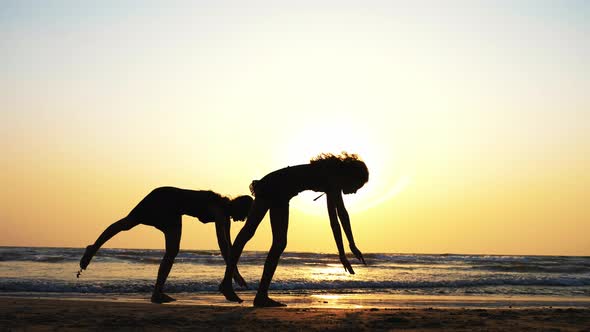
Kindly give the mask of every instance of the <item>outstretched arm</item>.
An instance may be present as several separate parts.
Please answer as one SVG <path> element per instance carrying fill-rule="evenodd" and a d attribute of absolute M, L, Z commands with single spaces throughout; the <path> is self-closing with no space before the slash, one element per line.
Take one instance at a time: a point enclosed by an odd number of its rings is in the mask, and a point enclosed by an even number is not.
<path fill-rule="evenodd" d="M 227 264 L 227 260 L 231 251 L 231 243 L 229 238 L 230 222 L 229 218 L 219 211 L 215 211 L 215 222 L 217 239 L 220 250 L 224 260 Z"/>
<path fill-rule="evenodd" d="M 221 211 L 215 211 L 215 217 L 216 233 L 219 247 L 222 255 L 226 264 L 230 258 L 231 252 L 231 248 L 230 231 L 231 223 L 229 217 L 225 216 Z M 247 287 L 247 285 L 245 281 L 240 274 L 236 266 L 233 277 L 234 279 L 240 286 Z"/>
<path fill-rule="evenodd" d="M 346 257 L 345 254 L 342 238 L 340 226 L 337 215 L 335 197 L 336 193 L 327 193 L 327 205 L 330 223 L 339 254 L 339 257 L 343 265 L 345 270 L 352 274 L 355 273 L 350 263 Z"/>
<path fill-rule="evenodd" d="M 357 259 L 366 265 L 366 263 L 360 251 L 356 246 L 351 228 L 349 215 L 345 207 L 342 196 L 341 192 L 336 193 L 338 194 L 333 195 L 338 216 L 348 240 L 350 249 L 353 253 Z"/>

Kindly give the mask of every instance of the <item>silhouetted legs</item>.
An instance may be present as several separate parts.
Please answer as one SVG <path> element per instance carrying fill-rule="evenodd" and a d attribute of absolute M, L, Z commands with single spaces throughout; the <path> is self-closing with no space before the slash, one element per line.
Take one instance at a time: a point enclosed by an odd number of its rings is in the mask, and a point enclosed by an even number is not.
<path fill-rule="evenodd" d="M 140 223 L 128 216 L 112 224 L 104 230 L 102 234 L 98 237 L 94 244 L 87 246 L 83 256 L 80 261 L 80 265 L 81 269 L 86 269 L 90 262 L 92 258 L 101 247 L 106 242 L 121 231 L 127 231 Z"/>
<path fill-rule="evenodd" d="M 180 241 L 182 230 L 181 226 L 165 230 L 164 232 L 166 245 L 166 251 L 159 268 L 157 279 L 151 299 L 151 302 L 156 303 L 163 303 L 175 301 L 175 299 L 163 293 L 163 288 L 171 269 L 180 247 Z"/>
<path fill-rule="evenodd" d="M 287 243 L 288 220 L 289 214 L 289 208 L 288 203 L 279 207 L 272 207 L 270 210 L 270 215 L 273 239 L 272 245 L 266 259 L 262 277 L 259 286 L 257 294 L 254 300 L 254 305 L 258 307 L 269 307 L 286 306 L 286 305 L 268 298 L 268 290 L 272 279 L 277 267 L 279 259 L 281 255 L 286 247 Z"/>
<path fill-rule="evenodd" d="M 225 275 L 219 289 L 224 295 L 227 300 L 241 303 L 242 301 L 233 290 L 232 279 L 233 275 L 242 252 L 245 245 L 253 236 L 258 226 L 264 217 L 269 208 L 267 203 L 263 200 L 259 199 L 255 199 L 245 224 L 238 234 L 231 248 L 231 254 L 226 265 Z"/>
<path fill-rule="evenodd" d="M 161 231 L 165 234 L 166 251 L 159 268 L 158 275 L 151 301 L 155 303 L 162 303 L 174 301 L 176 300 L 163 293 L 163 288 L 179 250 L 182 230 L 180 222 L 178 227 L 171 228 Z M 140 224 L 134 218 L 128 216 L 112 224 L 104 230 L 102 234 L 97 239 L 94 244 L 87 246 L 84 254 L 80 261 L 80 268 L 86 269 L 92 258 L 100 248 L 105 243 L 121 231 L 126 231 Z"/>
<path fill-rule="evenodd" d="M 268 293 L 269 286 L 276 269 L 280 257 L 287 245 L 287 237 L 289 210 L 288 201 L 282 206 L 274 206 L 270 209 L 270 213 L 273 241 L 271 248 L 266 259 L 263 273 L 257 294 L 253 305 L 260 307 L 267 307 L 286 306 L 269 298 Z M 252 238 L 258 226 L 269 209 L 268 203 L 260 199 L 255 199 L 246 222 L 246 223 L 237 236 L 232 247 L 230 258 L 227 264 L 224 278 L 220 287 L 220 291 L 225 295 L 226 299 L 231 301 L 242 302 L 233 289 L 232 282 L 232 277 L 240 256 L 246 243 Z"/>

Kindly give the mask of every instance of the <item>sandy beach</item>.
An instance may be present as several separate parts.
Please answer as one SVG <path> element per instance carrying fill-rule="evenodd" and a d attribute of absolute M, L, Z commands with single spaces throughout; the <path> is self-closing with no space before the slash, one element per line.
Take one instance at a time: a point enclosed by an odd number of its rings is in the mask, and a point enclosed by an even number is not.
<path fill-rule="evenodd" d="M 157 305 L 149 303 L 85 300 L 3 297 L 0 303 L 0 326 L 7 331 L 33 331 L 124 330 L 147 331 L 201 330 L 247 331 L 258 330 L 289 330 L 293 331 L 328 330 L 348 330 L 352 331 L 391 330 L 440 331 L 444 330 L 463 331 L 517 331 L 521 330 L 560 331 L 590 331 L 590 308 L 493 308 L 489 309 L 471 308 L 372 308 L 353 309 L 288 307 L 284 308 L 254 308 L 248 305 L 225 306 L 176 304 L 172 305 Z"/>

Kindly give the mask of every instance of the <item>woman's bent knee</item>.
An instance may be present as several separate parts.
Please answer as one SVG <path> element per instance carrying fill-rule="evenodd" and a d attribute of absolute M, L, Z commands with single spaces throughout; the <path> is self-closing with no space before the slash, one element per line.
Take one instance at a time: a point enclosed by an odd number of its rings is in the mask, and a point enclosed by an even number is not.
<path fill-rule="evenodd" d="M 133 219 L 129 217 L 127 217 L 120 220 L 114 224 L 112 225 L 117 225 L 122 231 L 126 231 L 129 230 L 137 225 L 137 222 Z"/>
<path fill-rule="evenodd" d="M 282 253 L 285 249 L 287 245 L 287 240 L 285 239 L 281 239 L 277 240 L 273 240 L 273 243 L 271 247 L 271 250 L 276 251 L 278 251 Z"/>

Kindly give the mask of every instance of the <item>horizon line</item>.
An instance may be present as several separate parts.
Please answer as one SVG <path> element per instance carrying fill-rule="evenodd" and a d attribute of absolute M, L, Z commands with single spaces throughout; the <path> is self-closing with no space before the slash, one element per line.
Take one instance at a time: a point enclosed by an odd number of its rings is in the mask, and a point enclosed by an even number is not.
<path fill-rule="evenodd" d="M 527 256 L 550 257 L 573 257 L 590 258 L 590 255 L 575 255 L 553 254 L 508 254 L 486 253 L 469 253 L 451 252 L 439 253 L 417 252 L 379 252 L 367 251 L 362 254 L 383 254 L 406 255 L 421 255 L 444 256 Z M 0 245 L 0 248 L 48 248 L 79 249 L 84 249 L 84 247 L 77 247 L 65 246 L 61 247 L 53 246 L 24 246 L 4 245 Z M 165 248 L 124 248 L 104 247 L 100 249 L 129 250 L 152 250 L 165 251 Z M 337 255 L 337 251 L 331 252 L 293 251 L 285 250 L 284 253 L 295 253 Z M 181 248 L 180 251 L 219 251 L 219 249 L 201 249 Z M 244 252 L 261 252 L 265 253 L 269 250 L 244 250 Z"/>

